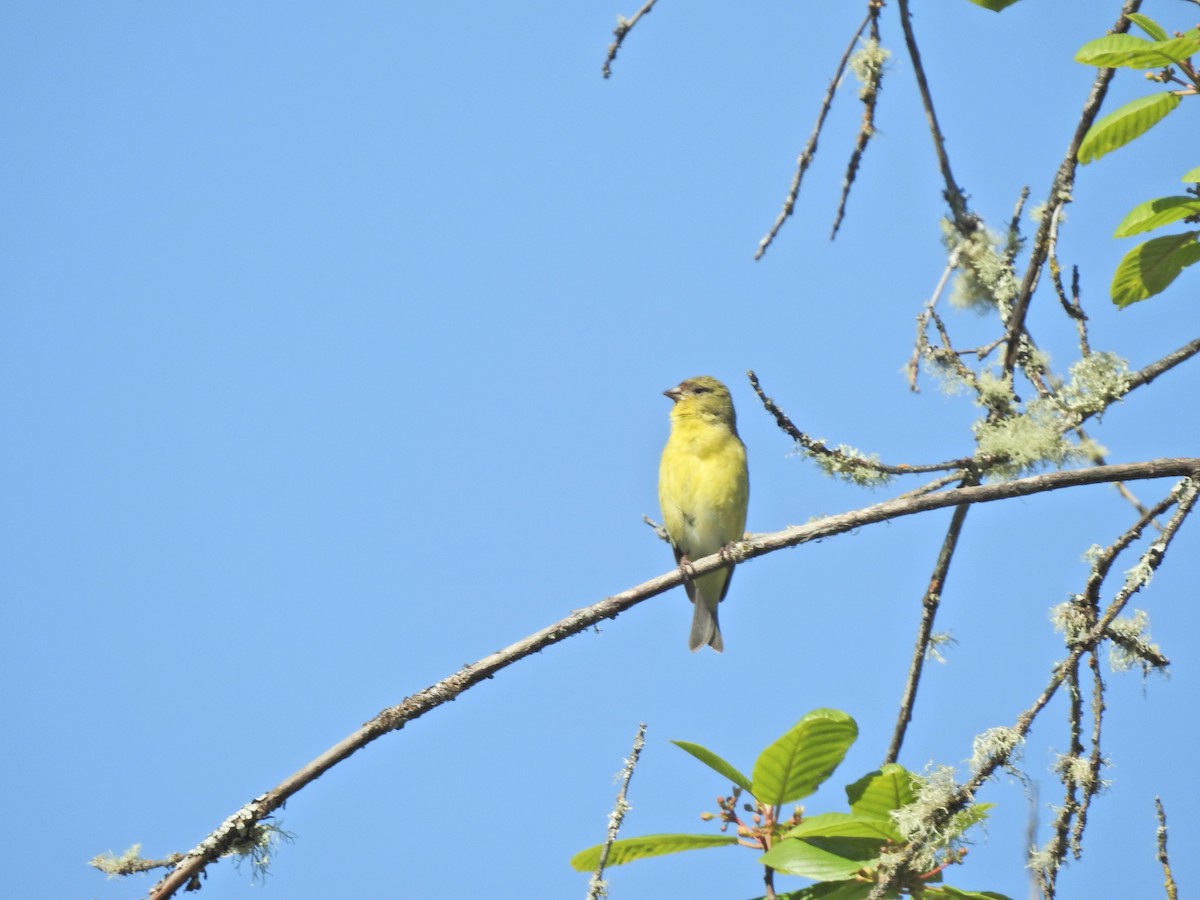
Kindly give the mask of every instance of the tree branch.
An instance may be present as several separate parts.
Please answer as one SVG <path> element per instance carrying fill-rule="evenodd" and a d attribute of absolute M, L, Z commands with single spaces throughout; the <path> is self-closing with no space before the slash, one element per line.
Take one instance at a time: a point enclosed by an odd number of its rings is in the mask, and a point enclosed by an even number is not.
<path fill-rule="evenodd" d="M 1060 208 L 1070 201 L 1074 183 L 1078 148 L 1098 115 L 1116 69 L 1103 68 L 1098 70 L 1066 154 L 1053 180 L 1032 249 L 1029 262 L 1007 326 L 1006 344 L 1003 371 L 1010 375 L 1018 363 L 1028 308 L 1050 249 L 1050 234 Z M 1140 7 L 1142 0 L 1128 0 L 1123 8 L 1121 17 L 1112 30 L 1114 34 L 1127 32 L 1130 26 L 1129 14 L 1136 12 Z"/>
<path fill-rule="evenodd" d="M 959 488 L 936 493 L 902 497 L 735 543 L 715 554 L 692 562 L 687 576 L 678 568 L 585 608 L 474 663 L 388 708 L 267 792 L 248 802 L 185 856 L 181 862 L 148 893 L 151 900 L 165 900 L 186 885 L 195 884 L 208 864 L 221 856 L 243 834 L 281 806 L 298 791 L 376 739 L 411 722 L 514 663 L 684 583 L 686 577 L 695 578 L 737 562 L 889 520 L 943 508 L 1002 500 L 1084 485 L 1167 477 L 1200 476 L 1200 458 L 1175 458 L 1053 472 L 1011 481 Z"/>
<path fill-rule="evenodd" d="M 611 75 L 611 67 L 627 35 L 642 17 L 651 12 L 657 0 L 649 0 L 629 19 L 619 16 L 617 25 L 614 31 L 614 42 L 609 46 L 606 58 L 602 68 L 602 75 L 607 80 Z"/>
<path fill-rule="evenodd" d="M 1195 506 L 1200 489 L 1194 475 L 1177 484 L 1167 499 L 1154 510 L 1156 514 L 1177 503 L 1176 509 L 1160 536 L 1148 549 L 1142 559 L 1145 570 L 1140 577 L 1129 577 L 1110 603 L 1102 616 L 1084 634 L 1068 637 L 1069 654 L 1055 665 L 1050 681 L 1029 708 L 1018 715 L 1014 725 L 1007 730 L 1010 737 L 1004 750 L 993 754 L 975 769 L 970 779 L 939 804 L 929 819 L 935 830 L 974 801 L 976 791 L 1001 767 L 1008 763 L 1013 749 L 1023 741 L 1038 714 L 1044 709 L 1086 653 L 1094 653 L 1101 642 L 1110 636 L 1109 628 L 1134 594 L 1148 582 L 1151 574 L 1159 567 L 1177 531 Z M 887 874 L 874 885 L 867 900 L 882 900 L 904 879 L 909 867 L 924 848 L 915 841 L 890 859 Z M 1127 546 L 1138 536 L 1148 520 L 1148 516 L 1137 522 L 1106 553 L 1116 556 L 1116 546 Z M 1092 582 L 1099 570 L 1098 566 L 1093 569 Z"/>

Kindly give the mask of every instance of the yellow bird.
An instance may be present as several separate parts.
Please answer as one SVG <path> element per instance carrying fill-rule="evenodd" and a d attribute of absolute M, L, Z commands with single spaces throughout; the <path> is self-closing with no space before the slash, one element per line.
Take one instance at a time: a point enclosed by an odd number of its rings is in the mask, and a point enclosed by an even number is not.
<path fill-rule="evenodd" d="M 659 479 L 659 496 L 664 522 L 678 564 L 714 554 L 727 544 L 743 539 L 749 494 L 749 483 L 745 448 L 737 433 L 735 412 L 728 388 L 716 378 L 701 376 L 684 381 L 663 393 L 675 402 L 671 412 L 671 432 L 662 455 Z M 707 644 L 720 653 L 724 648 L 718 622 L 718 603 L 725 598 L 733 572 L 728 567 L 685 582 L 686 591 L 695 608 L 688 646 L 693 651 Z"/>

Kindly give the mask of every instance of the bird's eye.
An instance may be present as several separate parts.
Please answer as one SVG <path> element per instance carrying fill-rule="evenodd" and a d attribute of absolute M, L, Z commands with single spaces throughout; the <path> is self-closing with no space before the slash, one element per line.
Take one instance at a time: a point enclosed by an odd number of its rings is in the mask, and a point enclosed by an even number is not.
<path fill-rule="evenodd" d="M 712 389 L 708 387 L 698 386 L 694 388 L 694 393 L 698 394 L 711 393 Z"/>

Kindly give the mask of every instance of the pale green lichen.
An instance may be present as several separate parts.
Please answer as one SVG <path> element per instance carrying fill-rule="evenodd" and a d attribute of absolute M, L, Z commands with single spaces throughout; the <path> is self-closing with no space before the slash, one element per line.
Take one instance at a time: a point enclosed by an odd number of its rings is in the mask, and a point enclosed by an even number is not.
<path fill-rule="evenodd" d="M 1126 360 L 1110 352 L 1098 351 L 1080 359 L 1069 368 L 1070 380 L 1056 392 L 1058 403 L 1066 413 L 1082 418 L 1102 413 L 1106 408 L 1122 398 L 1130 389 L 1131 380 Z"/>
<path fill-rule="evenodd" d="M 981 226 L 965 236 L 951 220 L 942 220 L 943 240 L 951 250 L 953 263 L 959 271 L 950 296 L 951 304 L 961 308 L 971 308 L 983 313 L 995 309 L 1005 318 L 1021 286 L 1011 266 L 1000 249 L 1002 242 L 1000 238 Z"/>
<path fill-rule="evenodd" d="M 140 869 L 138 865 L 142 860 L 140 843 L 136 843 L 119 855 L 115 855 L 110 851 L 96 856 L 90 861 L 90 865 L 106 874 L 111 879 Z"/>
<path fill-rule="evenodd" d="M 1056 632 L 1063 633 L 1067 644 L 1073 644 L 1085 638 L 1091 626 L 1091 619 L 1085 605 L 1085 598 L 1081 595 L 1075 595 L 1072 599 L 1053 607 L 1050 612 L 1050 619 Z"/>
<path fill-rule="evenodd" d="M 1109 662 L 1113 671 L 1122 672 L 1140 666 L 1145 674 L 1154 669 L 1163 669 L 1165 659 L 1158 645 L 1151 641 L 1149 633 L 1149 617 L 1143 610 L 1137 609 L 1131 617 L 1119 617 L 1109 625 L 1108 632 L 1113 641 L 1109 647 Z"/>
<path fill-rule="evenodd" d="M 985 819 L 992 804 L 971 804 L 948 816 L 948 811 L 955 803 L 961 788 L 955 779 L 953 767 L 938 766 L 921 775 L 913 776 L 918 789 L 917 797 L 910 803 L 890 813 L 900 833 L 915 847 L 915 855 L 909 866 L 911 871 L 929 871 L 937 866 L 966 842 L 964 835 L 969 828 Z"/>
<path fill-rule="evenodd" d="M 832 453 L 808 452 L 812 459 L 825 474 L 834 477 L 838 477 L 861 486 L 874 487 L 887 483 L 893 476 L 879 470 L 880 461 L 876 454 L 865 454 L 853 447 L 845 444 L 839 444 Z"/>
<path fill-rule="evenodd" d="M 1067 754 L 1060 754 L 1056 759 L 1053 768 L 1064 784 L 1074 784 L 1090 793 L 1104 789 L 1109 786 L 1109 782 L 1098 778 L 1091 759 Z M 1110 762 L 1106 759 L 1101 759 L 1100 766 L 1108 766 Z"/>
<path fill-rule="evenodd" d="M 990 369 L 979 372 L 976 381 L 976 404 L 995 413 L 1002 415 L 1009 415 L 1014 413 L 1016 400 L 1012 387 L 1012 381 L 1011 376 L 1000 376 Z"/>
<path fill-rule="evenodd" d="M 1024 471 L 1046 465 L 1060 466 L 1068 463 L 1093 460 L 1104 454 L 1104 448 L 1089 438 L 1067 439 L 1066 434 L 1074 430 L 1087 417 L 1101 412 L 1129 390 L 1129 376 L 1126 362 L 1110 353 L 1096 352 L 1070 367 L 1070 380 L 1049 394 L 1031 401 L 1021 414 L 1007 414 L 1002 404 L 1009 401 L 1004 392 L 1012 390 L 1004 380 L 989 373 L 980 373 L 979 382 L 981 387 L 977 402 L 996 413 L 975 423 L 974 429 L 980 454 L 997 462 L 991 473 L 1011 478 Z M 1049 360 L 1032 355 L 1030 365 L 1047 366 Z"/>
<path fill-rule="evenodd" d="M 1165 548 L 1157 544 L 1151 546 L 1146 553 L 1141 556 L 1136 564 L 1125 572 L 1125 580 L 1124 589 L 1132 593 L 1151 584 L 1154 572 L 1152 558 L 1156 558 Z"/>
<path fill-rule="evenodd" d="M 1069 462 L 1087 460 L 1097 451 L 1089 443 L 1068 441 L 1063 434 L 1063 422 L 1052 404 L 1034 400 L 1023 414 L 995 420 L 979 420 L 973 425 L 979 453 L 992 461 L 991 474 L 1006 477 L 1014 477 L 1026 470 L 1045 465 L 1062 465 Z"/>
<path fill-rule="evenodd" d="M 1048 205 L 1045 201 L 1041 201 L 1028 208 L 1028 218 L 1035 224 L 1040 226 L 1049 209 Z"/>
<path fill-rule="evenodd" d="M 223 856 L 234 858 L 235 867 L 240 869 L 242 863 L 248 860 L 252 871 L 252 880 L 256 881 L 268 875 L 273 853 L 281 840 L 290 843 L 294 840 L 295 835 L 284 830 L 277 824 L 269 822 L 258 822 L 240 830 L 240 834 L 231 844 Z"/>
<path fill-rule="evenodd" d="M 945 656 L 941 653 L 941 648 L 950 646 L 957 643 L 950 633 L 946 632 L 939 632 L 930 635 L 929 642 L 926 648 L 925 657 L 927 661 L 933 661 L 944 664 L 946 660 Z M 935 603 L 939 600 L 938 595 L 933 595 L 932 599 Z"/>
<path fill-rule="evenodd" d="M 877 92 L 885 65 L 891 55 L 890 51 L 882 47 L 875 39 L 867 39 L 851 56 L 848 63 L 853 73 L 860 83 L 859 98 L 865 100 Z"/>
<path fill-rule="evenodd" d="M 969 764 L 973 773 L 978 774 L 986 770 L 994 769 L 998 765 L 1011 769 L 1011 763 L 1020 756 L 1020 746 L 1023 742 L 1021 735 L 1010 727 L 993 727 L 976 736 L 973 743 L 973 752 Z"/>

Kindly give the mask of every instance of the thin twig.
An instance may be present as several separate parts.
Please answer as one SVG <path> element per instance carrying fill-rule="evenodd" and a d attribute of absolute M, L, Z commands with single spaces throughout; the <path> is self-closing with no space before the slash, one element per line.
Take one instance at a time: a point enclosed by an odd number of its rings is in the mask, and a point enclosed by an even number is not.
<path fill-rule="evenodd" d="M 1167 900 L 1178 900 L 1177 886 L 1171 868 L 1167 848 L 1167 827 L 1164 807 L 1160 798 L 1156 797 L 1155 802 L 1158 823 L 1157 832 L 1157 858 L 1163 868 L 1164 874 L 1164 887 Z"/>
<path fill-rule="evenodd" d="M 1049 251 L 1050 230 L 1056 219 L 1056 211 L 1071 200 L 1079 146 L 1098 115 L 1116 69 L 1104 68 L 1098 70 L 1089 95 L 1085 102 L 1065 157 L 1052 182 L 1047 199 L 1047 206 L 1041 218 L 1024 277 L 1007 323 L 1006 348 L 1002 371 L 1010 376 L 1014 371 L 1022 353 L 1026 314 Z M 1112 29 L 1112 33 L 1126 33 L 1130 26 L 1128 15 L 1140 9 L 1141 0 L 1127 0 L 1120 19 Z"/>
<path fill-rule="evenodd" d="M 1129 581 L 1118 591 L 1100 619 L 1084 634 L 1073 640 L 1069 654 L 1055 666 L 1050 681 L 1031 705 L 1019 715 L 1011 728 L 1008 749 L 992 755 L 932 816 L 934 827 L 940 827 L 974 800 L 976 791 L 1000 768 L 1008 763 L 1013 748 L 1023 741 L 1038 714 L 1045 708 L 1083 655 L 1094 650 L 1108 635 L 1109 627 L 1135 593 L 1147 582 L 1149 577 L 1161 564 L 1171 543 L 1179 528 L 1195 506 L 1200 485 L 1194 478 L 1185 478 L 1156 509 L 1156 514 L 1173 504 L 1176 509 L 1160 537 L 1143 555 L 1146 577 Z M 908 868 L 922 848 L 914 842 L 891 858 L 886 875 L 874 885 L 867 900 L 880 900 L 894 890 L 906 875 Z M 1128 545 L 1141 533 L 1135 525 L 1116 543 Z M 974 491 L 980 488 L 964 488 L 960 491 Z"/>
<path fill-rule="evenodd" d="M 1148 384 L 1167 371 L 1185 361 L 1200 352 L 1200 338 L 1196 338 L 1177 350 L 1135 372 L 1130 375 L 1127 393 L 1137 388 Z"/>
<path fill-rule="evenodd" d="M 959 252 L 957 247 L 951 254 L 947 264 L 932 294 L 917 318 L 917 333 L 913 353 L 907 367 L 907 371 L 910 390 L 915 393 L 920 392 L 917 383 L 920 360 L 928 346 L 927 327 L 937 304 L 957 265 Z"/>
<path fill-rule="evenodd" d="M 927 658 L 934 623 L 948 571 L 969 507 L 965 505 L 956 506 L 922 601 L 922 616 L 896 723 L 884 763 L 894 763 L 898 758 L 911 717 L 920 680 Z M 963 486 L 978 484 L 978 474 L 972 474 L 963 480 Z"/>
<path fill-rule="evenodd" d="M 617 838 L 624 816 L 630 808 L 627 799 L 629 785 L 644 745 L 644 737 L 647 726 L 644 722 L 639 725 L 629 758 L 625 760 L 621 787 L 615 801 L 613 810 L 610 814 L 605 843 L 602 848 L 598 865 L 590 880 L 587 896 L 588 900 L 597 900 L 605 894 L 605 886 L 603 875 L 611 849 Z"/>
<path fill-rule="evenodd" d="M 839 62 L 824 98 L 813 130 L 797 161 L 797 169 L 781 210 L 767 234 L 762 238 L 754 255 L 755 260 L 761 259 L 780 231 L 784 223 L 793 213 L 805 171 L 811 163 L 817 149 L 818 140 L 826 117 L 830 109 L 836 92 L 856 43 L 872 18 L 871 8 L 855 32 Z"/>
<path fill-rule="evenodd" d="M 934 143 L 935 152 L 944 183 L 944 196 L 950 208 L 957 230 L 966 237 L 978 227 L 977 219 L 968 211 L 966 197 L 953 176 L 943 134 L 939 126 L 928 81 L 922 64 L 919 50 L 912 27 L 909 0 L 898 0 L 899 18 L 904 33 L 906 46 L 917 82 L 930 133 Z"/>
<path fill-rule="evenodd" d="M 627 35 L 642 17 L 651 12 L 658 0 L 648 0 L 629 20 L 618 16 L 618 23 L 614 31 L 615 40 L 609 47 L 605 61 L 602 68 L 602 75 L 607 80 L 611 75 L 611 67 Z"/>
<path fill-rule="evenodd" d="M 850 192 L 863 156 L 872 137 L 876 134 L 875 115 L 884 72 L 884 66 L 881 58 L 878 65 L 870 70 L 870 77 L 860 91 L 860 98 L 864 105 L 862 119 L 854 148 L 849 159 L 843 182 L 843 188 L 830 234 L 830 241 L 835 238 L 843 220 Z M 868 6 L 871 19 L 870 28 L 870 41 L 876 52 L 880 53 L 879 13 L 883 6 L 883 0 L 870 0 Z"/>
<path fill-rule="evenodd" d="M 815 456 L 821 456 L 837 462 L 839 466 L 846 469 L 859 468 L 887 475 L 902 475 L 954 471 L 975 467 L 976 462 L 969 457 L 932 464 L 888 464 L 848 454 L 838 449 L 829 447 L 824 441 L 814 438 L 799 429 L 776 403 L 766 395 L 755 372 L 748 369 L 747 376 L 764 409 L 775 418 L 778 427 L 804 449 Z"/>

